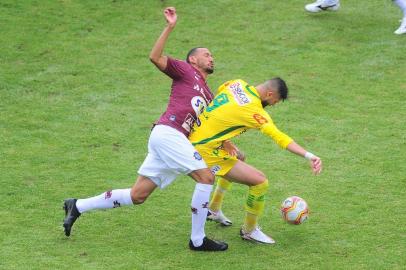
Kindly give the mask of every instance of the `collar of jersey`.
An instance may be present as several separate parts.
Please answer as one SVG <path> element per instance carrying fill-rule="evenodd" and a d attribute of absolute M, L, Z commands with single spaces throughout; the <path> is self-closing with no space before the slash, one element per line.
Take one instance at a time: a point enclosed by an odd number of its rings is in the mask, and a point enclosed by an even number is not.
<path fill-rule="evenodd" d="M 190 65 L 200 76 L 202 80 L 206 83 L 206 80 L 200 71 L 192 65 L 190 63 Z"/>
<path fill-rule="evenodd" d="M 259 99 L 260 99 L 258 92 L 255 87 L 247 85 L 245 86 L 248 92 L 252 95 Z"/>

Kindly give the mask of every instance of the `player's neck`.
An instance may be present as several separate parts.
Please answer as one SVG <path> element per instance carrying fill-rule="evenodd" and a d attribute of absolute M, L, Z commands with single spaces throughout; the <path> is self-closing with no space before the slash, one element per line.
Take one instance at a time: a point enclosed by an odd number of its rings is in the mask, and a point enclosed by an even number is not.
<path fill-rule="evenodd" d="M 208 75 L 209 75 L 207 72 L 192 64 L 191 64 L 195 69 L 199 71 L 200 75 L 202 76 L 204 80 L 206 80 Z"/>
<path fill-rule="evenodd" d="M 257 85 L 255 88 L 257 91 L 261 100 L 263 100 L 266 96 L 267 89 L 266 88 L 264 84 L 259 84 L 261 85 Z"/>

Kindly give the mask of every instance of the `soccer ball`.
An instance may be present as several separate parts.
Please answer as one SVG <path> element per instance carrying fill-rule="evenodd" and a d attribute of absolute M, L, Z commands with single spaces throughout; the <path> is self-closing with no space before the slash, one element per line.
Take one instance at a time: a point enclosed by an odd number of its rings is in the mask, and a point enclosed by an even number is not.
<path fill-rule="evenodd" d="M 298 225 L 302 223 L 306 220 L 307 220 L 309 212 L 307 202 L 301 198 L 297 196 L 291 196 L 284 200 L 281 205 L 281 209 L 280 207 L 282 217 L 287 223 Z"/>

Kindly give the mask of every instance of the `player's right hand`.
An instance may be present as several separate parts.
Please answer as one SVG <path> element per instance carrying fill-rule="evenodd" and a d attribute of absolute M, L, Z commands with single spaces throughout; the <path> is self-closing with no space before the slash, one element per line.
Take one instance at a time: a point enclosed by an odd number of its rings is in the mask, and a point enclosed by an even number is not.
<path fill-rule="evenodd" d="M 315 175 L 320 174 L 322 170 L 322 162 L 320 158 L 316 156 L 312 157 L 310 161 L 311 161 L 311 164 L 312 170 Z"/>
<path fill-rule="evenodd" d="M 168 26 L 173 27 L 175 27 L 177 21 L 177 17 L 176 10 L 174 7 L 167 7 L 166 9 L 165 7 L 164 14 L 165 18 L 168 24 Z"/>

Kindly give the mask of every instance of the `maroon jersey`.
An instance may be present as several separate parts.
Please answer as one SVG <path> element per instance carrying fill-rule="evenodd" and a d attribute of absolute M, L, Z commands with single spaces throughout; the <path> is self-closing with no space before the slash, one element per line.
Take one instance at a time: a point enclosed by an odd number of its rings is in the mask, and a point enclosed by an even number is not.
<path fill-rule="evenodd" d="M 157 123 L 170 126 L 176 129 L 184 134 L 188 137 L 193 125 L 199 116 L 213 99 L 213 95 L 206 83 L 200 72 L 187 62 L 174 59 L 168 57 L 167 67 L 163 72 L 173 79 L 169 101 L 166 111 L 161 116 Z"/>

